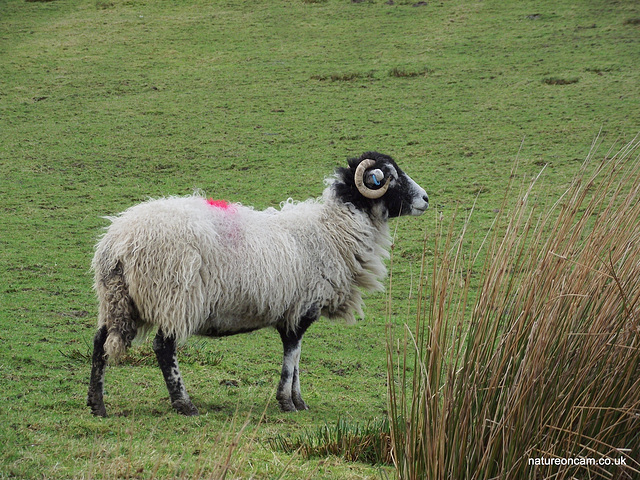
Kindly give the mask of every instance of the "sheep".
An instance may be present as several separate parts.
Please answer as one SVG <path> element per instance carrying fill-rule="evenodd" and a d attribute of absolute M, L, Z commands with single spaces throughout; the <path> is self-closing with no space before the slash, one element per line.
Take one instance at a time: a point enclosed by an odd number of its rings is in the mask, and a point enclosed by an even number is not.
<path fill-rule="evenodd" d="M 279 209 L 257 211 L 250 207 L 209 199 L 199 194 L 151 200 L 132 207 L 115 217 L 108 217 L 111 223 L 97 245 L 92 264 L 99 307 L 87 404 L 95 416 L 106 416 L 103 394 L 105 367 L 125 352 L 137 335 L 144 338 L 151 330 L 158 329 L 152 344 L 174 409 L 183 416 L 199 414 L 184 386 L 176 356 L 176 345 L 193 335 L 222 337 L 274 326 L 280 335 L 283 346 L 283 362 L 276 397 L 282 411 L 308 410 L 300 391 L 299 364 L 302 338 L 307 328 L 321 316 L 355 322 L 355 314 L 363 318 L 361 289 L 367 291 L 384 290 L 380 280 L 386 275 L 385 261 L 391 244 L 387 219 L 404 215 L 421 215 L 429 206 L 426 191 L 401 170 L 390 156 L 369 151 L 360 157 L 348 160 L 348 167 L 338 167 L 326 183 L 322 197 L 301 202 L 286 200 Z"/>

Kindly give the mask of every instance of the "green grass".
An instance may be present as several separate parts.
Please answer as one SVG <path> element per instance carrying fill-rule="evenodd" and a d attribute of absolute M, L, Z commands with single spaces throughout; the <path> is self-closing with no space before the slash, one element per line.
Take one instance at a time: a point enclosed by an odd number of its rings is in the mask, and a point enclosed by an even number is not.
<path fill-rule="evenodd" d="M 526 183 L 548 163 L 538 195 L 545 197 L 563 192 L 601 129 L 604 144 L 628 140 L 640 130 L 639 6 L 633 1 L 551 2 L 434 2 L 414 7 L 415 2 L 275 1 L 182 2 L 129 0 L 33 2 L 2 0 L 0 4 L 0 434 L 2 445 L 0 478 L 214 477 L 225 456 L 231 417 L 250 420 L 232 465 L 232 477 L 274 478 L 288 466 L 285 478 L 378 478 L 379 468 L 334 457 L 308 459 L 272 449 L 268 439 L 346 421 L 358 425 L 386 417 L 386 351 L 387 295 L 368 296 L 365 320 L 350 328 L 324 320 L 309 331 L 303 344 L 302 387 L 312 411 L 294 415 L 280 414 L 273 399 L 281 356 L 279 337 L 270 331 L 211 341 L 192 339 L 183 352 L 183 377 L 202 416 L 190 420 L 172 414 L 159 370 L 148 360 L 150 345 L 138 347 L 127 364 L 108 369 L 106 402 L 112 418 L 93 419 L 84 404 L 90 362 L 85 360 L 94 331 L 96 312 L 89 268 L 94 243 L 107 222 L 103 219 L 149 197 L 187 194 L 200 187 L 210 196 L 265 208 L 290 197 L 301 199 L 321 194 L 323 178 L 348 157 L 373 149 L 393 155 L 404 169 L 429 192 L 433 208 L 422 218 L 397 222 L 390 315 L 397 326 L 413 318 L 424 235 L 430 258 L 437 215 L 468 210 L 476 202 L 467 237 L 478 245 L 497 214 L 521 142 L 519 179 Z"/>

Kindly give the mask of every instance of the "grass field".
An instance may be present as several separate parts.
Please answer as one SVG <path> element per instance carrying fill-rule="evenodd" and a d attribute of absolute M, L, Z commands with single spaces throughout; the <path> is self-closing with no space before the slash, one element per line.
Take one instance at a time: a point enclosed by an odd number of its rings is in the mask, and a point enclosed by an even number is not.
<path fill-rule="evenodd" d="M 267 208 L 289 197 L 300 199 L 321 195 L 324 177 L 347 158 L 371 149 L 390 154 L 430 195 L 432 208 L 424 217 L 396 221 L 390 318 L 396 326 L 411 319 L 425 233 L 429 254 L 436 216 L 468 211 L 475 202 L 468 238 L 483 238 L 500 208 L 514 159 L 520 150 L 518 174 L 526 184 L 546 165 L 538 195 L 552 197 L 565 189 L 599 133 L 604 146 L 628 141 L 640 131 L 640 4 L 632 0 L 552 1 L 367 1 L 327 0 L 194 2 L 130 0 L 0 1 L 0 478 L 207 478 L 215 476 L 243 423 L 248 422 L 233 457 L 229 478 L 287 478 L 376 478 L 395 475 L 390 468 L 347 461 L 338 456 L 308 458 L 274 449 L 269 440 L 279 435 L 294 435 L 343 420 L 357 425 L 381 420 L 387 415 L 386 358 L 387 294 L 368 296 L 365 319 L 350 327 L 322 320 L 305 335 L 301 364 L 303 393 L 312 410 L 291 415 L 279 412 L 274 397 L 280 366 L 281 344 L 273 330 L 217 340 L 191 339 L 179 357 L 186 384 L 202 415 L 189 419 L 174 414 L 149 344 L 136 347 L 125 364 L 106 371 L 107 420 L 93 418 L 85 404 L 90 348 L 97 311 L 89 268 L 94 243 L 107 223 L 103 218 L 150 197 L 187 194 L 198 188 L 210 196 Z"/>

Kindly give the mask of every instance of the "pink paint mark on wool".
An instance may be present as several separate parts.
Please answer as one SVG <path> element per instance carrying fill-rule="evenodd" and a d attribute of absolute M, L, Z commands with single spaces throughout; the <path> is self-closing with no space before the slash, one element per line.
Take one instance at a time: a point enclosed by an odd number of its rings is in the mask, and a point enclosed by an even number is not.
<path fill-rule="evenodd" d="M 223 200 L 215 200 L 212 198 L 207 199 L 207 203 L 211 206 L 215 208 L 219 208 L 224 210 L 228 210 L 231 206 L 229 203 Z"/>

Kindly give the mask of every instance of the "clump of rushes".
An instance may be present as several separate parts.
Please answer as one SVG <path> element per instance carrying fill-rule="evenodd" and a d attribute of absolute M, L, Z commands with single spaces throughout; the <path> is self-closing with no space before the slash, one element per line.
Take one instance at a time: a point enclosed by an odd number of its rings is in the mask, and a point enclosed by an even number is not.
<path fill-rule="evenodd" d="M 390 331 L 388 354 L 390 421 L 394 462 L 400 479 L 533 479 L 640 478 L 640 199 L 640 143 L 636 140 L 616 153 L 612 151 L 597 165 L 594 159 L 597 144 L 565 193 L 551 206 L 536 205 L 533 185 L 522 191 L 510 213 L 502 214 L 483 248 L 485 258 L 476 300 L 471 302 L 470 285 L 474 276 L 474 259 L 464 248 L 465 227 L 457 235 L 453 220 L 447 233 L 440 222 L 432 266 L 424 259 L 416 325 L 406 325 L 404 336 Z M 507 198 L 501 211 L 509 211 Z"/>
<path fill-rule="evenodd" d="M 423 77 L 429 75 L 427 74 L 433 73 L 433 70 L 429 68 L 424 68 L 416 70 L 412 69 L 409 69 L 401 67 L 393 67 L 389 72 L 389 76 L 399 78 Z"/>
<path fill-rule="evenodd" d="M 392 465 L 389 424 L 386 420 L 368 422 L 364 424 L 349 422 L 340 418 L 335 425 L 325 425 L 313 430 L 307 430 L 293 437 L 280 434 L 272 438 L 269 442 L 272 448 L 289 453 L 300 452 L 305 458 L 318 457 L 337 456 L 349 461 L 366 463 L 374 465 L 385 464 Z"/>

